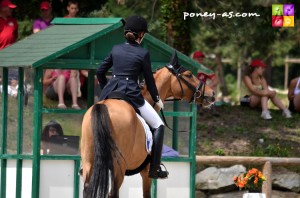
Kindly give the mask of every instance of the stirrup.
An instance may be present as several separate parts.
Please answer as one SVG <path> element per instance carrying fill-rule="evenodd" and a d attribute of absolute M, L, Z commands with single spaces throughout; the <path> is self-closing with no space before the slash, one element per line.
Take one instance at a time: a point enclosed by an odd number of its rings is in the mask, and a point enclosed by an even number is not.
<path fill-rule="evenodd" d="M 158 169 L 152 170 L 151 171 L 151 167 L 148 175 L 148 177 L 155 179 L 167 179 L 169 174 L 169 173 L 164 165 L 164 164 L 161 163 L 162 167 L 163 166 L 165 170 L 164 172 L 159 165 Z"/>

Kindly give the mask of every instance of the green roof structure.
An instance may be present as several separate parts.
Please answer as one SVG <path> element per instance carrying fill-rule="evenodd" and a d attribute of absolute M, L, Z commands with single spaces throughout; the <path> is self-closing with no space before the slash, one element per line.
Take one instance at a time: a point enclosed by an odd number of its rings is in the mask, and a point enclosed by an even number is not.
<path fill-rule="evenodd" d="M 0 67 L 25 67 L 32 67 L 34 68 L 42 66 L 44 68 L 71 68 L 90 69 L 97 68 L 101 62 L 108 54 L 114 45 L 125 42 L 123 35 L 123 23 L 121 18 L 55 18 L 49 28 L 31 35 L 0 51 Z M 146 33 L 141 45 L 149 50 L 152 63 L 154 69 L 163 66 L 168 63 L 174 49 L 151 35 Z M 189 69 L 195 71 L 199 69 L 206 73 L 211 73 L 211 71 L 182 53 L 178 52 L 179 62 Z"/>
<path fill-rule="evenodd" d="M 89 53 L 94 46 L 94 42 L 102 38 L 106 41 L 98 47 L 101 55 L 102 49 L 108 54 L 109 49 L 105 50 L 109 44 L 112 45 L 116 42 L 123 42 L 123 38 L 119 36 L 123 25 L 120 18 L 102 18 L 104 19 L 94 18 L 90 19 L 86 18 L 70 19 L 60 18 L 55 18 L 52 23 L 53 25 L 46 29 L 30 36 L 0 51 L 0 67 L 37 67 L 49 63 L 51 64 L 64 61 L 72 63 L 71 59 L 77 62 L 76 60 L 86 62 L 85 64 L 95 63 L 92 61 L 101 57 L 92 57 L 94 53 Z M 109 39 L 109 34 L 113 34 L 113 39 Z"/>

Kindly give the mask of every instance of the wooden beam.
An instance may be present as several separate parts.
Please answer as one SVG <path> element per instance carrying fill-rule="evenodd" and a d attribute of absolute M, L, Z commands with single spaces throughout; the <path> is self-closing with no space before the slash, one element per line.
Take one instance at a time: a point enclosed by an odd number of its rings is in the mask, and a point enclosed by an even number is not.
<path fill-rule="evenodd" d="M 285 62 L 285 68 L 284 83 L 284 89 L 286 90 L 288 87 L 288 80 L 289 66 L 288 62 Z"/>
<path fill-rule="evenodd" d="M 224 63 L 232 63 L 232 59 L 228 58 L 224 58 L 224 60 L 222 57 L 221 62 Z"/>
<path fill-rule="evenodd" d="M 285 166 L 299 166 L 300 164 L 300 158 L 290 158 L 270 157 L 258 157 L 238 156 L 198 156 L 197 154 L 196 159 L 197 164 L 214 164 L 227 165 L 242 164 L 247 165 L 251 164 L 260 165 L 264 165 L 268 160 L 272 165 Z"/>
<path fill-rule="evenodd" d="M 286 58 L 285 61 L 285 63 L 300 63 L 300 58 Z"/>

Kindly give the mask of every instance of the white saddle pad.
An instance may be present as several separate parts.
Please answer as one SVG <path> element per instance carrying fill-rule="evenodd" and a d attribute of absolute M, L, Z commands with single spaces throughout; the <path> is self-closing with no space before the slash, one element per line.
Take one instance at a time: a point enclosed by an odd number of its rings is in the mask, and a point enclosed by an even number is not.
<path fill-rule="evenodd" d="M 144 128 L 145 133 L 146 137 L 146 145 L 145 143 L 146 147 L 146 151 L 149 153 L 151 153 L 152 146 L 153 142 L 152 134 L 150 129 L 149 127 L 143 118 L 138 114 L 136 114 L 139 119 L 141 122 Z"/>

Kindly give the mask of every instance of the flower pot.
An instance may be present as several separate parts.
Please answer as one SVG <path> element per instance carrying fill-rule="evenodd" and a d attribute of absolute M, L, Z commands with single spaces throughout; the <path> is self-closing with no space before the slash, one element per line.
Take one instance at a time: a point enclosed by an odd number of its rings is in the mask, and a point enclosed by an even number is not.
<path fill-rule="evenodd" d="M 263 193 L 244 193 L 243 196 L 243 198 L 266 198 L 266 195 Z"/>

